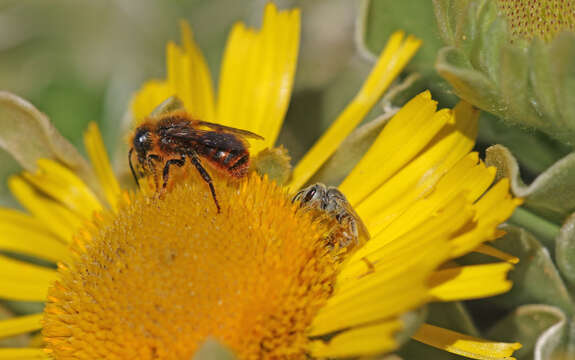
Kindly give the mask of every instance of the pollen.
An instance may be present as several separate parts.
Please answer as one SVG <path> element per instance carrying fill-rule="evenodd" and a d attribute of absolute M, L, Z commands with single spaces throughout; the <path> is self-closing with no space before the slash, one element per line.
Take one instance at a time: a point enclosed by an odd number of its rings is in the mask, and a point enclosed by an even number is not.
<path fill-rule="evenodd" d="M 272 182 L 253 175 L 240 182 L 228 183 L 223 179 L 213 179 L 222 210 L 218 215 L 206 184 L 201 181 L 189 181 L 176 185 L 164 196 L 137 194 L 115 214 L 102 214 L 77 237 L 73 261 L 59 266 L 61 278 L 50 289 L 45 313 L 43 334 L 48 352 L 56 359 L 190 359 L 206 339 L 215 339 L 235 352 L 239 359 L 306 359 L 307 330 L 313 318 L 332 293 L 339 262 L 324 243 L 330 224 L 307 212 L 300 211 L 283 189 Z"/>

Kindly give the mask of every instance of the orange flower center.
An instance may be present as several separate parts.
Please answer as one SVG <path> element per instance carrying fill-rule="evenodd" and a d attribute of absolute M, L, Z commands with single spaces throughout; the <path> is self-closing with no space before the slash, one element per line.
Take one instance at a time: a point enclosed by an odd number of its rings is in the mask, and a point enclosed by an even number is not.
<path fill-rule="evenodd" d="M 318 310 L 332 293 L 338 262 L 324 244 L 329 222 L 315 220 L 309 213 L 299 211 L 284 191 L 274 183 L 252 176 L 238 184 L 229 184 L 215 178 L 215 188 L 223 211 L 218 215 L 206 184 L 200 181 L 190 181 L 176 186 L 162 198 L 139 194 L 117 214 L 105 214 L 77 240 L 74 260 L 60 268 L 61 278 L 50 290 L 43 331 L 48 351 L 57 359 L 190 359 L 206 339 L 213 338 L 232 349 L 240 359 L 263 358 L 305 358 L 307 341 L 306 330 Z"/>

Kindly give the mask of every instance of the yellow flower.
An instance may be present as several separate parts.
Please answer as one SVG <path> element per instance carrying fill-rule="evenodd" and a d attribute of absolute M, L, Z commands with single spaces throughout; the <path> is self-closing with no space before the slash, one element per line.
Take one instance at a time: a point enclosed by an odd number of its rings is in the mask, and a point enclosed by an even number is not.
<path fill-rule="evenodd" d="M 520 201 L 511 197 L 506 179 L 494 185 L 495 169 L 486 167 L 471 150 L 477 131 L 477 111 L 465 103 L 439 111 L 427 91 L 412 99 L 394 116 L 356 167 L 339 187 L 368 227 L 372 239 L 342 260 L 321 242 L 335 223 L 315 220 L 310 213 L 299 211 L 288 194 L 304 185 L 364 117 L 416 51 L 421 42 L 400 32 L 392 36 L 361 90 L 324 135 L 295 168 L 287 188 L 253 174 L 236 183 L 214 174 L 214 182 L 223 211 L 218 215 L 204 183 L 193 171 L 162 198 L 137 192 L 132 197 L 121 191 L 113 174 L 96 127 L 92 125 L 86 135 L 87 150 L 108 201 L 101 200 L 71 170 L 51 160 L 39 160 L 37 173 L 24 173 L 9 180 L 12 192 L 29 213 L 1 208 L 1 249 L 60 263 L 57 270 L 4 256 L 0 257 L 3 279 L 0 296 L 15 301 L 46 301 L 45 312 L 0 321 L 1 338 L 43 329 L 44 348 L 0 349 L 0 359 L 128 359 L 189 359 L 206 339 L 214 337 L 242 358 L 360 357 L 389 352 L 400 346 L 394 336 L 402 327 L 401 316 L 431 301 L 453 301 L 490 296 L 507 291 L 511 285 L 505 276 L 516 260 L 482 243 L 498 236 L 497 225 L 507 218 Z M 176 94 L 195 117 L 256 132 L 267 138 L 264 144 L 253 143 L 252 152 L 274 145 L 285 113 L 293 82 L 299 38 L 299 11 L 280 11 L 268 3 L 261 32 L 238 24 L 232 29 L 223 62 L 216 105 L 207 66 L 187 26 L 183 24 L 183 46 L 167 45 L 168 80 L 149 82 L 133 101 L 134 118 L 142 119 L 165 98 Z M 418 341 L 461 355 L 479 359 L 509 358 L 520 345 L 490 342 L 425 324 L 412 337 Z M 448 261 L 474 250 L 507 260 L 499 263 L 459 266 Z"/>

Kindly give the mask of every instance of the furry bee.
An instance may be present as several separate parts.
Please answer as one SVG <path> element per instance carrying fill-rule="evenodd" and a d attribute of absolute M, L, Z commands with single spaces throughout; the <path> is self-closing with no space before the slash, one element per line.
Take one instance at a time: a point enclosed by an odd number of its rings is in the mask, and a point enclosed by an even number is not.
<path fill-rule="evenodd" d="M 261 136 L 248 131 L 194 119 L 185 110 L 181 110 L 181 104 L 176 98 L 171 98 L 166 101 L 147 119 L 136 128 L 130 141 L 129 160 L 130 169 L 139 187 L 138 176 L 153 174 L 156 185 L 159 189 L 158 165 L 162 168 L 162 190 L 167 187 L 171 166 L 183 167 L 188 160 L 195 167 L 203 179 L 208 185 L 219 214 L 220 207 L 213 184 L 211 176 L 203 165 L 203 160 L 217 170 L 235 178 L 244 177 L 248 172 L 250 158 L 246 138 L 264 140 Z M 138 169 L 134 166 L 133 158 L 135 154 L 136 162 Z"/>
<path fill-rule="evenodd" d="M 320 210 L 336 220 L 339 226 L 330 233 L 327 239 L 328 246 L 334 248 L 337 244 L 340 249 L 344 248 L 348 251 L 352 251 L 365 243 L 370 237 L 368 230 L 358 215 L 354 210 L 345 197 L 337 188 L 318 183 L 300 190 L 292 199 L 292 202 L 300 202 L 300 208 Z"/>

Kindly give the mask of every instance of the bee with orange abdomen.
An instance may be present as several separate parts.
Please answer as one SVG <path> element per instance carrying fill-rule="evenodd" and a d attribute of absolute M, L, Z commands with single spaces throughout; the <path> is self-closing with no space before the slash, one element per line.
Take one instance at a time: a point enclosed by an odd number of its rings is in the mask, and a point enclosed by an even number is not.
<path fill-rule="evenodd" d="M 206 162 L 219 171 L 236 178 L 241 178 L 247 174 L 249 167 L 249 145 L 244 138 L 264 139 L 260 136 L 248 131 L 194 119 L 186 112 L 182 110 L 163 113 L 161 116 L 149 118 L 136 128 L 131 140 L 131 148 L 129 152 L 129 162 L 132 173 L 138 185 L 138 174 L 131 158 L 135 155 L 140 176 L 152 174 L 159 189 L 158 165 L 162 170 L 162 190 L 167 187 L 171 166 L 183 167 L 187 160 L 195 167 L 209 187 L 219 214 L 220 208 L 211 177 L 201 161 Z"/>

